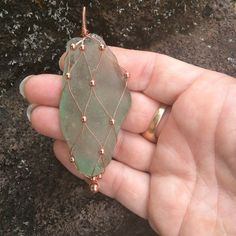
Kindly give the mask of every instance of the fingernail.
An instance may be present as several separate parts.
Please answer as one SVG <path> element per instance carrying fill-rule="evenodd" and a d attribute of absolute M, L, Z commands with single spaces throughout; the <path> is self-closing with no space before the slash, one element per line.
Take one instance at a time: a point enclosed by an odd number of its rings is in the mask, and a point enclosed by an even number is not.
<path fill-rule="evenodd" d="M 24 89 L 25 85 L 25 83 L 34 75 L 30 75 L 26 77 L 25 77 L 21 82 L 19 86 L 19 92 L 23 97 L 24 99 L 25 97 Z"/>
<path fill-rule="evenodd" d="M 31 115 L 33 111 L 38 105 L 39 104 L 30 104 L 27 109 L 27 112 L 26 110 L 28 120 L 31 122 Z"/>

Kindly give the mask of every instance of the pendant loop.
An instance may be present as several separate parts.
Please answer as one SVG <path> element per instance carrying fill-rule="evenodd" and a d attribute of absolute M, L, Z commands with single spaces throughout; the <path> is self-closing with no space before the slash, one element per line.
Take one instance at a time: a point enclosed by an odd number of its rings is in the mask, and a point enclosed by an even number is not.
<path fill-rule="evenodd" d="M 88 29 L 87 31 L 87 27 L 86 12 L 86 8 L 84 5 L 83 9 L 82 18 L 82 37 L 86 37 L 89 33 Z"/>

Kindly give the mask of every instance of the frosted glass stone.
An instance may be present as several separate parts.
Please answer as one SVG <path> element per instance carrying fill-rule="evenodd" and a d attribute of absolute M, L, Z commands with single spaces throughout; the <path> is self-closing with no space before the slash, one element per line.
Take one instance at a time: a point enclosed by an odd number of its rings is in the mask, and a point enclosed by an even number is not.
<path fill-rule="evenodd" d="M 64 71 L 62 81 L 63 87 L 60 103 L 60 124 L 63 135 L 70 149 L 70 157 L 75 163 L 80 173 L 88 177 L 96 176 L 104 172 L 105 168 L 111 161 L 119 130 L 124 119 L 128 112 L 131 101 L 130 94 L 127 88 L 127 79 L 126 72 L 120 67 L 116 58 L 100 36 L 94 34 L 90 34 L 83 38 L 73 38 L 67 43 L 67 47 Z"/>

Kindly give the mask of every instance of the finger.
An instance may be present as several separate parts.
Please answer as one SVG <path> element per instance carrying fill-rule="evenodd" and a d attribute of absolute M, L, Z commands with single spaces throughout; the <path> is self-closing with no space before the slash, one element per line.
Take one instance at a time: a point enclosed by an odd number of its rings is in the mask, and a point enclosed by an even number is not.
<path fill-rule="evenodd" d="M 151 163 L 152 155 L 155 149 L 155 145 L 149 142 L 141 136 L 137 134 L 133 134 L 126 131 L 121 130 L 118 135 L 118 141 L 115 147 L 114 153 L 114 157 L 118 160 L 128 165 L 133 168 L 144 171 L 148 171 Z M 39 106 L 35 108 L 31 114 L 31 120 L 33 128 L 39 133 L 52 138 L 60 140 L 64 140 L 63 134 L 62 134 L 60 129 L 58 109 L 53 107 Z"/>
<path fill-rule="evenodd" d="M 65 142 L 60 140 L 56 140 L 53 145 L 53 148 L 55 155 L 60 162 L 73 174 L 78 177 L 85 180 L 86 178 L 81 174 L 80 173 L 76 167 L 73 163 L 71 163 L 70 159 L 70 155 L 68 149 L 68 147 Z"/>
<path fill-rule="evenodd" d="M 119 133 L 117 143 L 115 147 L 114 154 L 114 158 L 118 161 L 128 165 L 129 166 L 135 169 L 148 172 L 149 171 L 153 155 L 156 145 L 148 141 L 138 134 L 135 134 L 121 130 Z"/>
<path fill-rule="evenodd" d="M 147 208 L 149 189 L 149 183 L 150 179 L 149 174 L 135 170 L 123 164 L 113 160 L 106 168 L 105 172 L 101 180 L 99 180 L 99 191 L 104 194 L 117 200 L 126 207 L 141 217 L 147 218 Z M 54 151 L 56 156 L 61 163 L 70 171 L 76 176 L 81 177 L 74 165 L 69 161 L 69 151 L 68 147 L 65 142 L 59 141 L 54 142 Z"/>
<path fill-rule="evenodd" d="M 52 138 L 57 139 L 64 140 L 64 138 L 62 134 L 60 129 L 59 112 L 58 108 L 53 107 L 41 106 L 36 106 L 31 113 L 30 118 L 32 125 L 33 128 L 39 133 Z"/>
<path fill-rule="evenodd" d="M 116 47 L 109 47 L 117 57 L 119 64 L 128 71 L 130 72 L 131 76 L 128 80 L 128 89 L 135 91 L 141 91 L 156 100 L 165 104 L 171 105 L 181 93 L 193 83 L 197 78 L 203 74 L 206 70 L 201 68 L 181 61 L 162 54 L 151 52 L 125 49 Z M 64 63 L 64 59 L 65 55 L 64 53 L 60 60 L 60 66 L 63 70 Z"/>
<path fill-rule="evenodd" d="M 133 92 L 131 93 L 132 101 L 131 106 L 127 115 L 121 127 L 129 132 L 140 133 L 144 132 L 147 128 L 152 119 L 153 115 L 158 107 L 158 103 L 146 96 L 141 93 Z M 59 109 L 51 109 L 51 107 L 41 106 L 37 106 L 31 114 L 34 127 L 39 127 L 40 133 L 45 130 L 47 132 L 47 136 L 55 137 L 59 132 Z M 43 99 L 46 99 L 46 95 L 41 97 L 39 96 L 33 100 L 30 100 L 30 102 L 34 102 L 36 104 L 40 104 L 45 105 L 46 101 Z M 54 121 L 53 130 L 50 131 L 50 124 Z M 55 106 L 56 104 L 51 101 L 50 104 Z M 57 124 L 58 130 L 54 129 Z M 60 139 L 61 135 L 56 138 Z M 49 81 L 52 78 L 48 78 Z M 55 78 L 52 79 L 55 80 Z"/>
<path fill-rule="evenodd" d="M 112 47 L 112 50 L 116 55 L 121 66 L 127 69 L 131 73 L 131 77 L 128 81 L 128 86 L 130 90 L 139 91 L 143 92 L 150 97 L 162 103 L 172 105 L 178 96 L 188 87 L 192 84 L 195 79 L 203 73 L 204 69 L 189 64 L 165 55 L 157 53 L 144 51 L 132 50 L 124 49 L 122 48 Z"/>
<path fill-rule="evenodd" d="M 60 58 L 59 61 L 59 66 L 62 72 L 64 69 L 64 63 L 66 55 L 66 52 L 64 52 Z"/>
<path fill-rule="evenodd" d="M 159 103 L 141 93 L 135 92 L 131 92 L 131 97 L 132 99 L 131 106 L 125 119 L 122 125 L 122 128 L 130 132 L 137 133 L 143 133 L 148 127 L 153 117 L 153 116 L 157 109 L 160 105 Z"/>
<path fill-rule="evenodd" d="M 48 74 L 42 74 L 38 75 L 33 75 L 30 79 L 25 82 L 24 89 L 24 93 L 26 98 L 30 103 L 34 104 L 38 104 L 48 106 L 55 106 L 55 107 L 59 105 L 59 100 L 61 95 L 62 85 L 62 78 L 60 75 Z"/>

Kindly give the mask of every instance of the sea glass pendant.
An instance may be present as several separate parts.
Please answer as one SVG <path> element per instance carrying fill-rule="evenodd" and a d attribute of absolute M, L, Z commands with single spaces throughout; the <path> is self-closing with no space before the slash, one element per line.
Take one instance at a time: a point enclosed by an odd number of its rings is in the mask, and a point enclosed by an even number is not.
<path fill-rule="evenodd" d="M 127 80 L 130 74 L 120 67 L 116 58 L 104 41 L 100 36 L 88 32 L 86 26 L 85 8 L 83 8 L 83 16 L 82 37 L 74 38 L 67 43 L 64 71 L 62 79 L 62 92 L 60 102 L 60 124 L 63 135 L 70 149 L 70 156 L 67 157 L 74 163 L 80 173 L 87 177 L 90 183 L 90 188 L 93 192 L 97 192 L 99 187 L 99 181 L 106 167 L 111 161 L 119 130 L 124 119 L 129 109 L 131 101 L 130 94 L 127 88 Z"/>

